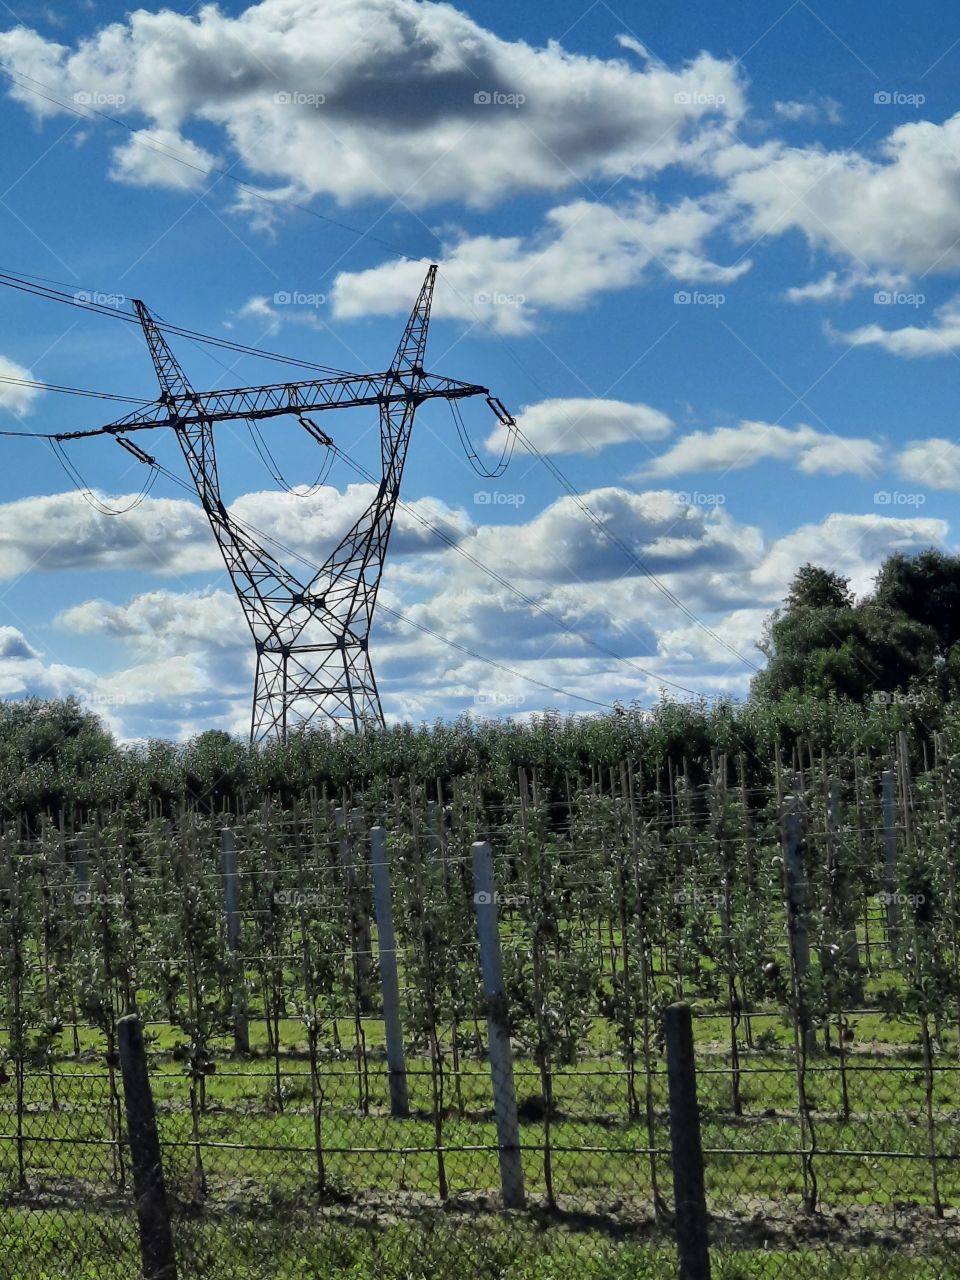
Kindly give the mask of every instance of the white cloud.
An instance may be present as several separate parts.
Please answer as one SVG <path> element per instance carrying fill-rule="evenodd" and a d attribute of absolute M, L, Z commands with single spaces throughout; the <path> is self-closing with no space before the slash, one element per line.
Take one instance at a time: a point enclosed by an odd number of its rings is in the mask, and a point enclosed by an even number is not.
<path fill-rule="evenodd" d="M 702 154 L 712 142 L 716 123 L 737 119 L 743 110 L 743 92 L 736 63 L 701 54 L 675 71 L 649 59 L 640 69 L 625 58 L 606 59 L 569 53 L 556 42 L 542 48 L 498 37 L 449 4 L 412 0 L 260 0 L 234 17 L 209 4 L 192 15 L 138 10 L 69 48 L 20 26 L 0 36 L 0 61 L 6 68 L 56 88 L 69 101 L 75 93 L 107 96 L 112 114 L 146 115 L 152 127 L 180 133 L 191 118 L 219 126 L 252 173 L 309 194 L 330 193 L 342 201 L 399 195 L 413 205 L 450 198 L 485 205 L 519 191 L 558 191 L 588 177 L 642 175 Z M 60 109 L 15 83 L 9 92 L 41 118 Z"/>
<path fill-rule="evenodd" d="M 19 417 L 29 413 L 41 392 L 36 388 L 19 385 L 23 380 L 34 381 L 32 372 L 5 356 L 0 355 L 0 409 L 5 409 Z"/>
<path fill-rule="evenodd" d="M 703 629 L 692 624 L 688 624 L 663 631 L 659 638 L 659 654 L 667 663 L 721 663 L 727 667 L 731 660 L 729 650 L 725 648 Z M 761 660 L 755 648 L 762 634 L 764 622 L 771 610 L 769 606 L 761 608 L 745 608 L 733 610 L 712 624 L 711 629 L 729 645 L 744 655 L 748 655 L 759 664 Z"/>
<path fill-rule="evenodd" d="M 439 635 L 426 635 L 384 611 L 374 626 L 372 657 L 389 718 L 431 719 L 456 713 L 526 715 L 543 708 L 589 710 L 574 694 L 605 703 L 634 698 L 652 702 L 667 680 L 708 693 L 745 694 L 751 671 L 667 600 L 654 583 L 606 539 L 574 501 L 563 498 L 521 523 L 486 526 L 466 532 L 464 546 L 549 609 L 552 618 L 524 603 L 448 549 L 429 557 L 413 554 L 387 572 L 382 600 Z M 0 691 L 79 693 L 93 709 L 103 711 L 124 736 L 185 736 L 216 725 L 244 734 L 249 717 L 253 650 L 230 590 L 150 590 L 122 603 L 90 600 L 66 610 L 57 621 L 69 632 L 129 646 L 130 659 L 106 675 L 47 665 L 18 632 L 0 633 Z M 635 493 L 607 487 L 583 495 L 606 529 L 640 555 L 664 584 L 738 652 L 759 662 L 754 646 L 767 612 L 781 600 L 798 566 L 811 559 L 851 576 L 856 591 L 867 590 L 885 554 L 944 542 L 948 528 L 941 520 L 836 514 L 794 530 L 768 545 L 755 527 L 738 524 L 729 511 L 705 511 L 664 492 Z M 440 636 L 502 663 L 517 674 L 495 668 L 443 643 Z M 591 646 L 591 639 L 628 659 L 620 663 Z M 555 688 L 556 694 L 521 679 L 522 674 Z M 419 563 L 433 571 L 419 575 L 406 571 Z"/>
<path fill-rule="evenodd" d="M 579 592 L 582 582 L 604 582 L 637 575 L 636 556 L 657 574 L 724 568 L 729 571 L 747 563 L 755 531 L 735 527 L 723 514 L 679 502 L 675 493 L 667 491 L 634 492 L 611 486 L 585 492 L 582 499 L 603 527 L 602 531 L 573 497 L 562 497 L 522 525 L 486 525 L 477 529 L 463 545 L 486 565 L 495 565 L 502 574 L 515 582 L 574 583 L 573 590 Z M 461 574 L 469 582 L 477 573 L 467 564 Z M 611 541 L 611 534 L 629 549 L 627 553 Z"/>
<path fill-rule="evenodd" d="M 904 478 L 927 488 L 938 490 L 960 490 L 960 445 L 943 437 L 910 442 L 897 456 L 897 465 Z"/>
<path fill-rule="evenodd" d="M 897 126 L 883 142 L 875 159 L 856 151 L 827 151 L 817 148 L 790 148 L 777 142 L 759 148 L 737 147 L 710 157 L 714 173 L 728 178 L 727 195 L 743 211 L 745 235 L 762 237 L 799 229 L 813 245 L 822 245 L 867 269 L 878 268 L 916 273 L 953 271 L 960 267 L 960 241 L 956 235 L 960 214 L 960 187 L 956 182 L 957 157 L 960 152 L 960 117 L 959 113 L 939 125 L 925 120 Z"/>
<path fill-rule="evenodd" d="M 786 461 L 805 473 L 852 474 L 863 476 L 874 474 L 881 467 L 882 453 L 879 443 L 865 438 L 841 437 L 803 425 L 788 427 L 756 421 L 744 421 L 737 426 L 694 432 L 678 440 L 672 447 L 641 470 L 639 477 L 666 478 L 690 473 L 739 470 L 767 460 Z"/>
<path fill-rule="evenodd" d="M 847 300 L 860 290 L 870 288 L 877 290 L 899 290 L 905 286 L 907 278 L 901 274 L 889 272 L 867 272 L 855 269 L 842 273 L 831 270 L 821 277 L 802 286 L 789 287 L 784 294 L 786 300 L 795 303 L 810 301 L 815 302 L 841 302 Z"/>
<path fill-rule="evenodd" d="M 217 158 L 196 144 L 170 129 L 135 130 L 125 142 L 114 150 L 110 175 L 114 180 L 131 186 L 200 190 L 212 180 L 210 172 L 217 164 Z"/>
<path fill-rule="evenodd" d="M 158 656 L 171 656 L 194 648 L 231 649 L 246 647 L 248 639 L 238 600 L 233 593 L 221 590 L 207 590 L 194 592 L 153 591 L 141 594 L 122 605 L 101 599 L 89 600 L 65 610 L 56 620 L 58 625 L 71 633 L 129 642 L 138 650 Z"/>
<path fill-rule="evenodd" d="M 662 208 L 651 198 L 641 195 L 617 208 L 581 199 L 549 211 L 539 233 L 530 237 L 465 236 L 443 252 L 433 314 L 488 324 L 501 333 L 524 333 L 543 309 L 580 310 L 599 293 L 626 288 L 641 282 L 655 268 L 682 282 L 732 283 L 751 268 L 749 259 L 724 267 L 706 256 L 705 243 L 720 225 L 723 216 L 703 202 L 685 198 L 670 208 Z M 404 313 L 421 285 L 424 263 L 396 260 L 359 272 L 342 272 L 336 277 L 332 293 L 334 314 L 341 318 Z"/>
<path fill-rule="evenodd" d="M 955 298 L 935 311 L 935 322 L 931 324 L 913 324 L 890 330 L 874 323 L 849 331 L 828 330 L 837 340 L 852 346 L 877 346 L 891 354 L 904 358 L 916 358 L 948 354 L 960 348 L 960 296 Z"/>
<path fill-rule="evenodd" d="M 830 96 L 806 101 L 793 100 L 775 101 L 773 105 L 774 114 L 779 118 L 793 123 L 798 122 L 813 124 L 823 120 L 830 124 L 839 124 L 842 119 L 842 111 L 839 103 Z"/>
<path fill-rule="evenodd" d="M 147 498 L 121 519 L 100 514 L 76 492 L 24 499 L 0 505 L 0 581 L 25 572 L 134 569 L 163 576 L 183 576 L 220 571 L 223 563 L 203 512 L 196 503 L 177 499 Z M 327 485 L 312 494 L 266 491 L 243 494 L 230 505 L 230 511 L 308 558 L 320 563 L 373 499 L 375 486 L 356 483 L 341 491 Z M 472 526 L 467 514 L 431 497 L 408 502 L 397 513 L 391 551 L 394 556 L 433 550 L 443 545 L 410 511 L 442 529 L 448 538 L 459 540 Z M 132 502 L 132 496 L 99 496 L 104 502 L 121 510 Z M 310 570 L 294 562 L 289 566 L 299 578 Z"/>
<path fill-rule="evenodd" d="M 882 559 L 896 551 L 918 551 L 933 545 L 943 545 L 949 531 L 945 521 L 929 518 L 897 518 L 872 514 L 858 515 L 836 513 L 830 515 L 820 523 L 804 525 L 775 541 L 751 576 L 751 580 L 760 590 L 782 597 L 799 567 L 809 561 L 850 577 L 853 590 L 859 594 L 868 591 Z"/>
<path fill-rule="evenodd" d="M 673 427 L 672 420 L 663 412 L 645 404 L 598 398 L 555 398 L 524 407 L 517 418 L 518 427 L 535 448 L 544 453 L 561 454 L 596 453 L 608 446 L 629 441 L 658 440 L 669 434 Z M 485 442 L 487 449 L 496 452 L 502 450 L 508 439 L 508 428 L 499 425 Z M 522 439 L 515 444 L 518 452 L 528 451 Z"/>

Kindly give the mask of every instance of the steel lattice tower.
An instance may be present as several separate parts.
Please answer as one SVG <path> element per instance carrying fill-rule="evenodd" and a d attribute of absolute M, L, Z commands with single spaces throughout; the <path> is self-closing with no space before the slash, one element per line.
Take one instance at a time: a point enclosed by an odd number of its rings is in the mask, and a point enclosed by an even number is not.
<path fill-rule="evenodd" d="M 314 381 L 197 394 L 191 385 L 155 319 L 141 301 L 134 301 L 162 391 L 156 410 L 138 411 L 100 430 L 64 433 L 60 440 L 110 433 L 145 463 L 154 460 L 124 438 L 128 432 L 161 427 L 173 429 L 240 602 L 256 648 L 256 671 L 251 732 L 252 741 L 286 737 L 291 729 L 318 721 L 358 730 L 385 722 L 369 654 L 369 636 L 416 412 L 421 403 L 430 398 L 455 399 L 483 395 L 503 423 L 513 425 L 513 419 L 486 388 L 426 373 L 424 359 L 437 267 L 430 266 L 390 366 L 379 374 L 345 375 Z M 374 498 L 311 579 L 304 584 L 233 520 L 221 497 L 214 434 L 215 422 L 236 419 L 252 421 L 293 413 L 320 444 L 329 444 L 329 438 L 303 416 L 307 412 L 367 405 L 379 408 L 381 477 Z"/>

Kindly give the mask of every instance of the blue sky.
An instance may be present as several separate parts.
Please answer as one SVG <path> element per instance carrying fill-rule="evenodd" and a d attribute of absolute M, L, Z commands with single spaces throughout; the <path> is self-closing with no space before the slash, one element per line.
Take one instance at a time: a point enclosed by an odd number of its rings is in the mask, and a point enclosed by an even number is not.
<path fill-rule="evenodd" d="M 143 300 L 168 322 L 348 369 L 385 368 L 429 260 L 441 265 L 428 366 L 490 386 L 582 494 L 592 513 L 654 569 L 669 598 L 570 500 L 538 459 L 518 451 L 504 477 L 484 481 L 470 470 L 445 405 L 427 406 L 418 419 L 403 496 L 420 514 L 551 611 L 535 614 L 401 512 L 383 600 L 463 648 L 457 651 L 385 614 L 374 632 L 373 658 L 390 718 L 507 714 L 655 697 L 666 680 L 707 695 L 746 693 L 762 621 L 806 559 L 830 564 L 863 590 L 890 549 L 954 546 L 960 455 L 954 425 L 960 332 L 960 22 L 944 4 L 710 4 L 450 6 L 404 0 L 285 0 L 136 10 L 93 0 L 71 7 L 1 6 L 0 269 L 47 278 L 70 293 Z M 252 652 L 197 504 L 164 477 L 135 511 L 110 517 L 90 508 L 42 442 L 4 439 L 0 486 L 0 694 L 79 694 L 127 738 L 247 725 Z M 157 394 L 146 349 L 131 325 L 0 288 L 0 374 L 150 398 Z M 368 490 L 342 461 L 316 495 L 279 492 L 241 425 L 219 434 L 225 496 L 238 512 L 318 561 L 360 510 Z M 124 412 L 120 404 L 29 391 L 0 381 L 4 429 L 46 431 L 98 425 Z M 126 508 L 145 472 L 112 442 L 73 444 L 68 455 L 104 505 Z M 198 388 L 286 379 L 285 366 L 180 342 L 176 350 Z M 308 486 L 321 459 L 295 423 L 264 427 L 285 476 Z M 375 459 L 369 416 L 332 414 L 323 424 L 364 467 Z M 494 422 L 480 401 L 463 409 L 470 436 L 492 462 L 499 452 Z M 151 440 L 150 449 L 182 475 L 173 440 Z"/>

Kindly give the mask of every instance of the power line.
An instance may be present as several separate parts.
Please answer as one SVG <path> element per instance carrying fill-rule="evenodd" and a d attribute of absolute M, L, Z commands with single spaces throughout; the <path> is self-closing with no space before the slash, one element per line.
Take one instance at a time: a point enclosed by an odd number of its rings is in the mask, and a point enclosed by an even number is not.
<path fill-rule="evenodd" d="M 47 392 L 52 392 L 88 398 L 121 402 L 136 405 L 146 405 L 153 402 L 148 398 L 128 396 L 115 393 L 96 391 L 12 376 L 0 376 L 0 384 L 20 386 L 25 388 Z"/>
<path fill-rule="evenodd" d="M 139 326 L 138 317 L 113 306 L 96 302 L 96 297 L 109 295 L 96 293 L 84 298 L 85 291 L 78 291 L 72 295 L 62 290 L 35 283 L 27 277 L 8 272 L 0 272 L 0 286 L 127 323 Z M 326 374 L 343 375 L 349 371 L 252 346 L 169 323 L 159 322 L 157 327 L 164 332 L 195 342 L 293 366 L 315 370 Z"/>
<path fill-rule="evenodd" d="M 638 554 L 617 534 L 610 530 L 607 526 L 585 501 L 580 493 L 555 463 L 536 448 L 525 434 L 517 427 L 516 432 L 519 439 L 523 441 L 524 445 L 554 476 L 578 506 L 605 538 L 619 548 L 653 585 L 691 621 L 734 657 L 758 672 L 759 667 L 720 636 L 677 596 L 662 580 L 658 578 Z"/>
<path fill-rule="evenodd" d="M 604 537 L 618 547 L 652 584 L 692 622 L 735 658 L 757 672 L 759 667 L 720 636 L 662 582 L 637 553 L 617 535 L 611 532 L 606 525 L 587 504 L 580 493 L 555 463 L 540 452 L 514 422 L 513 429 L 514 439 L 522 439 L 526 447 L 552 474 Z M 439 272 L 449 287 L 470 309 L 483 329 L 497 339 L 520 370 L 544 395 L 548 392 L 520 360 L 513 349 L 477 310 L 475 306 L 444 273 Z"/>
<path fill-rule="evenodd" d="M 89 120 L 95 116 L 127 131 L 135 145 L 165 157 L 203 176 L 222 178 L 231 182 L 250 196 L 270 206 L 283 205 L 352 234 L 361 239 L 367 239 L 382 246 L 400 260 L 417 261 L 391 242 L 375 234 L 369 229 L 363 230 L 343 221 L 323 214 L 309 206 L 285 197 L 275 197 L 265 194 L 226 169 L 199 165 L 184 154 L 121 119 L 90 105 L 86 111 L 55 96 L 55 88 L 22 72 L 7 71 L 7 75 L 24 90 L 85 120 Z"/>
<path fill-rule="evenodd" d="M 643 675 L 694 697 L 703 696 L 696 691 L 647 669 L 604 645 L 587 634 L 575 630 L 541 601 L 529 595 L 497 571 L 475 557 L 439 527 L 418 512 L 411 504 L 399 498 L 398 505 L 413 518 L 430 530 L 450 548 L 515 596 L 528 607 L 542 613 L 567 633 L 595 648 L 606 656 L 623 663 Z M 376 483 L 371 474 L 343 450 L 332 444 L 333 451 L 369 483 Z"/>
<path fill-rule="evenodd" d="M 525 681 L 550 692 L 595 706 L 605 710 L 612 710 L 614 705 L 561 689 L 523 673 L 446 637 L 423 623 L 417 621 L 400 611 L 391 608 L 379 600 L 378 608 L 423 633 L 430 635 L 448 647 L 521 680 Z M 316 563 L 255 524 L 232 513 L 231 520 L 241 528 L 271 544 L 279 551 L 297 561 L 315 573 L 319 567 Z M 177 475 L 161 464 L 155 463 L 156 469 L 167 478 L 187 492 L 191 497 L 195 497 L 195 491 Z"/>

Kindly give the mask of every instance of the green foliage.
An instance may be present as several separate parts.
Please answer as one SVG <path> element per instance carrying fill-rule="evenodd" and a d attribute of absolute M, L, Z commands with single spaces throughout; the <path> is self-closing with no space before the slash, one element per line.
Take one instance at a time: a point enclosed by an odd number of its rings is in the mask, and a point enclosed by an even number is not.
<path fill-rule="evenodd" d="M 886 559 L 879 572 L 873 593 L 855 602 L 845 577 L 808 563 L 795 575 L 783 607 L 769 618 L 761 646 L 769 662 L 753 682 L 753 695 L 760 699 L 776 699 L 802 693 L 824 701 L 840 698 L 862 703 L 875 694 L 894 694 L 934 686 L 952 692 L 960 687 L 960 652 L 952 652 L 960 636 L 960 559 L 932 549 L 911 558 L 899 553 Z"/>

